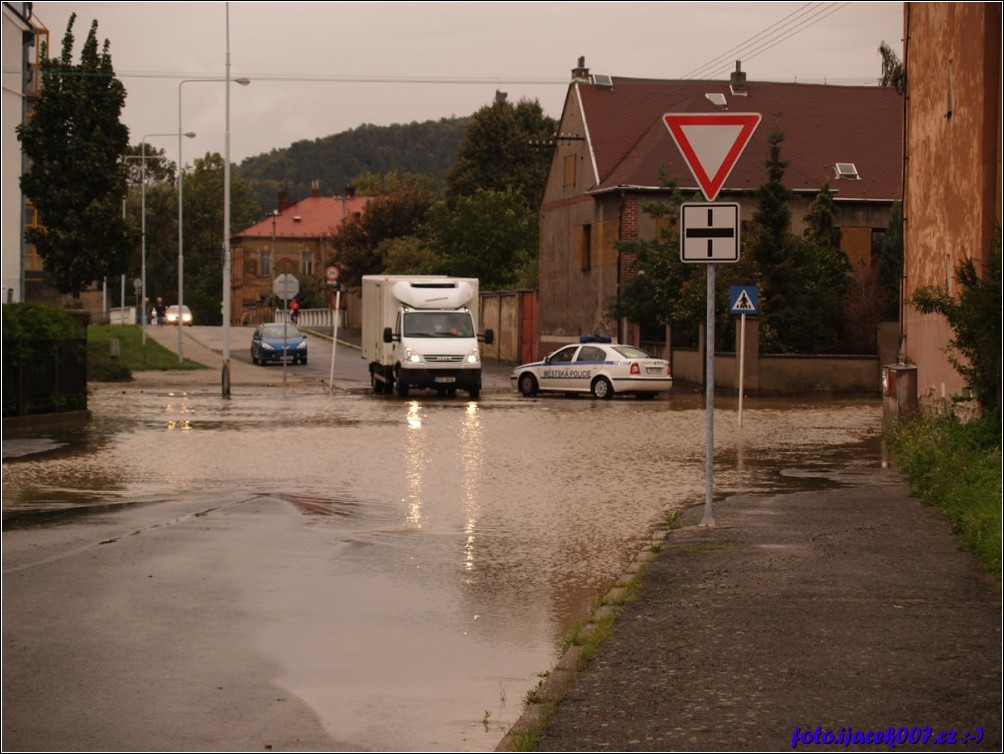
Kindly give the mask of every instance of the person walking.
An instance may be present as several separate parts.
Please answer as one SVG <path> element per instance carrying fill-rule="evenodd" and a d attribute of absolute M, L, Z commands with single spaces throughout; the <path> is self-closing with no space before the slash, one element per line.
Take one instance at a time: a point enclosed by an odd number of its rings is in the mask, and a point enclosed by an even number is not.
<path fill-rule="evenodd" d="M 162 297 L 157 297 L 155 307 L 155 312 L 156 322 L 158 326 L 163 326 L 166 314 L 166 305 L 165 305 Z"/>
<path fill-rule="evenodd" d="M 297 300 L 293 299 L 290 303 L 290 319 L 293 324 L 297 324 L 299 317 L 299 305 Z"/>

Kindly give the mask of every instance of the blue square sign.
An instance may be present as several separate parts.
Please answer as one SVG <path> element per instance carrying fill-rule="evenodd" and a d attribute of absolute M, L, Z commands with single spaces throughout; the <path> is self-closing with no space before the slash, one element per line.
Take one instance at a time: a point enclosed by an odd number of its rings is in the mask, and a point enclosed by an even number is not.
<path fill-rule="evenodd" d="M 754 285 L 735 285 L 730 287 L 729 296 L 730 314 L 735 315 L 757 315 L 759 312 L 759 295 L 758 286 Z"/>

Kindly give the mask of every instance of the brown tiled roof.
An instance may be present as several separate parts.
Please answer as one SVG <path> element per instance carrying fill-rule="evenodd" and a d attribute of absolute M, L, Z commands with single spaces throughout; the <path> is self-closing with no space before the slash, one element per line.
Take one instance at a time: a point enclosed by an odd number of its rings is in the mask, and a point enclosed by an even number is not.
<path fill-rule="evenodd" d="M 370 197 L 318 197 L 312 196 L 295 203 L 279 213 L 276 219 L 275 228 L 276 238 L 318 238 L 331 235 L 334 229 L 341 224 L 344 217 L 363 212 Z M 271 238 L 273 231 L 272 217 L 267 217 L 233 237 L 237 238 Z"/>
<path fill-rule="evenodd" d="M 733 96 L 728 82 L 655 80 L 614 78 L 612 88 L 576 83 L 587 125 L 587 135 L 599 173 L 594 192 L 624 186 L 660 188 L 659 168 L 663 165 L 668 175 L 678 177 L 681 188 L 699 190 L 661 117 L 667 112 L 694 113 L 723 112 L 704 96 L 710 92 L 724 95 L 728 112 L 760 113 L 763 119 L 725 184 L 722 192 L 755 190 L 765 181 L 769 134 L 778 127 L 784 135 L 780 158 L 788 163 L 783 183 L 791 190 L 817 191 L 828 179 L 838 199 L 889 200 L 901 197 L 903 100 L 891 87 L 850 87 L 786 83 L 748 82 L 745 96 Z M 836 162 L 855 164 L 861 180 L 835 179 L 834 167 Z"/>

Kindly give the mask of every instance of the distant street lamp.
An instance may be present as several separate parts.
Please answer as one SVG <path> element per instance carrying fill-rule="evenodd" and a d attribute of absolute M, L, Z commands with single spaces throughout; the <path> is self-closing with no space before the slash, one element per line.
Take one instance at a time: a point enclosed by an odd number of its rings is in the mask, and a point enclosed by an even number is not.
<path fill-rule="evenodd" d="M 183 287 L 184 252 L 183 247 L 183 180 L 182 135 L 182 88 L 184 84 L 193 82 L 218 83 L 227 81 L 222 78 L 210 78 L 206 79 L 186 79 L 179 82 L 178 91 L 178 152 L 179 158 L 178 181 L 178 296 L 179 318 L 182 310 L 184 292 Z M 183 346 L 182 327 L 178 328 L 178 356 L 179 362 L 183 362 Z M 250 86 L 251 80 L 247 78 L 239 78 L 234 81 L 242 86 Z"/>
<path fill-rule="evenodd" d="M 180 137 L 194 138 L 196 134 L 192 132 L 175 134 L 169 133 L 147 134 L 142 137 L 141 144 L 141 234 L 142 243 L 141 264 L 141 284 L 142 288 L 140 304 L 142 308 L 141 319 L 142 345 L 146 345 L 146 302 L 147 298 L 146 283 L 146 217 L 145 206 L 146 172 L 145 168 L 146 158 L 145 148 L 147 139 L 157 137 L 172 137 L 176 135 Z M 180 309 L 179 311 L 179 330 L 180 326 Z"/>

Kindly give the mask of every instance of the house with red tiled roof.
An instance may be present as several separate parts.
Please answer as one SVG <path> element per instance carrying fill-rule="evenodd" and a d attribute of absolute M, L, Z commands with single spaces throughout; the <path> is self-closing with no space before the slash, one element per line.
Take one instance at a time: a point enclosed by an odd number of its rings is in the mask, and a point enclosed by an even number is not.
<path fill-rule="evenodd" d="M 340 196 L 324 197 L 315 183 L 311 196 L 292 204 L 287 203 L 280 197 L 279 208 L 270 216 L 232 237 L 231 244 L 232 268 L 232 323 L 259 322 L 262 316 L 271 316 L 271 309 L 266 305 L 273 293 L 273 281 L 281 274 L 293 274 L 301 283 L 308 278 L 324 279 L 324 267 L 338 256 L 331 240 L 335 230 L 348 218 L 362 213 L 370 197 Z"/>
<path fill-rule="evenodd" d="M 665 113 L 760 113 L 763 119 L 716 200 L 739 203 L 741 219 L 750 219 L 756 207 L 756 191 L 767 179 L 768 137 L 776 128 L 784 134 L 780 158 L 788 163 L 783 182 L 796 195 L 790 204 L 794 233 L 802 234 L 802 220 L 823 184 L 829 182 L 839 213 L 843 249 L 854 265 L 867 265 L 882 246 L 892 203 L 901 197 L 904 100 L 893 89 L 877 86 L 855 87 L 747 81 L 738 64 L 729 81 L 657 80 L 591 75 L 580 58 L 567 93 L 540 210 L 541 222 L 539 269 L 539 333 L 541 341 L 561 341 L 580 334 L 601 332 L 637 344 L 639 330 L 629 322 L 608 322 L 606 315 L 632 271 L 633 258 L 616 250 L 615 242 L 656 237 L 658 222 L 641 210 L 640 203 L 667 195 L 659 173 L 676 178 L 686 198 L 701 191 L 663 121 Z"/>

